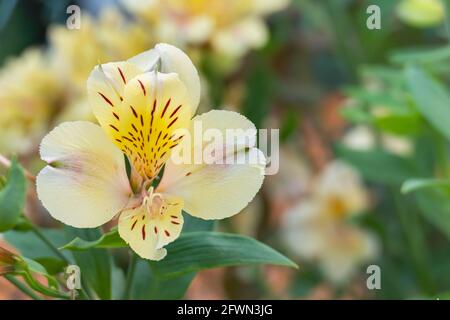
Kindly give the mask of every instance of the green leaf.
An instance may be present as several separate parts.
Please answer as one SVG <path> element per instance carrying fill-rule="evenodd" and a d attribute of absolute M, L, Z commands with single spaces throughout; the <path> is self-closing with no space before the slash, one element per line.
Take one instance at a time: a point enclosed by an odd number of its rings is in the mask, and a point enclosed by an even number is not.
<path fill-rule="evenodd" d="M 277 265 L 297 268 L 296 264 L 278 252 L 264 244 L 254 239 L 238 235 L 214 232 L 192 232 L 182 236 L 174 242 L 167 246 L 168 254 L 164 259 L 158 262 L 150 262 L 154 271 L 161 277 L 172 277 L 206 269 L 221 267 L 244 265 L 267 264 Z"/>
<path fill-rule="evenodd" d="M 406 64 L 410 63 L 421 64 L 431 64 L 440 63 L 446 60 L 450 60 L 450 49 L 449 45 L 444 47 L 434 48 L 409 49 L 405 49 L 393 51 L 390 57 L 390 62 L 397 64 Z"/>
<path fill-rule="evenodd" d="M 17 224 L 22 213 L 24 205 L 26 193 L 26 181 L 23 169 L 17 162 L 14 158 L 8 173 L 7 182 L 6 186 L 0 190 L 0 232 L 3 232 L 12 228 Z"/>
<path fill-rule="evenodd" d="M 97 294 L 102 299 L 111 299 L 112 265 L 111 257 L 106 250 L 90 248 L 90 250 L 80 251 L 72 251 L 76 264 L 80 267 L 82 283 L 87 283 Z M 101 237 L 102 235 L 99 229 L 84 229 L 74 228 L 66 226 L 65 228 L 66 238 L 71 239 L 78 237 L 91 241 L 95 241 Z"/>
<path fill-rule="evenodd" d="M 371 123 L 372 121 L 372 116 L 364 109 L 362 105 L 356 105 L 358 106 L 346 107 L 342 108 L 339 112 L 342 117 L 347 120 L 353 123 Z"/>
<path fill-rule="evenodd" d="M 450 238 L 450 188 L 447 186 L 443 187 L 437 186 L 432 187 L 434 188 L 426 188 L 418 189 L 415 194 L 418 205 L 424 218 L 434 225 L 435 227 L 446 235 L 449 240 Z"/>
<path fill-rule="evenodd" d="M 267 62 L 260 56 L 259 56 L 252 60 L 252 69 L 246 80 L 246 94 L 242 106 L 242 113 L 254 123 L 257 128 L 259 128 L 267 115 L 270 107 L 270 101 L 273 96 L 272 92 L 275 85 L 273 80 L 274 76 L 271 72 L 269 68 L 267 68 Z"/>
<path fill-rule="evenodd" d="M 11 230 L 3 234 L 6 241 L 19 250 L 21 254 L 34 260 L 38 260 L 48 258 L 59 258 L 34 232 L 30 231 L 21 231 Z M 66 237 L 62 229 L 52 229 L 40 228 L 39 231 L 56 247 L 62 246 L 66 241 Z M 69 260 L 73 259 L 70 252 L 62 252 L 63 255 Z"/>
<path fill-rule="evenodd" d="M 405 194 L 415 191 L 427 188 L 437 188 L 441 187 L 448 188 L 450 191 L 450 182 L 449 180 L 439 179 L 430 179 L 425 178 L 421 179 L 411 179 L 404 182 L 401 189 L 401 192 Z"/>
<path fill-rule="evenodd" d="M 91 241 L 85 240 L 78 237 L 75 238 L 64 246 L 60 247 L 61 250 L 66 249 L 64 250 L 81 251 L 86 250 L 92 248 L 102 249 L 111 248 L 115 248 L 126 247 L 126 244 L 120 236 L 116 228 L 107 233 L 102 235 L 101 237 L 95 240 Z"/>
<path fill-rule="evenodd" d="M 189 273 L 181 276 L 173 277 L 169 279 L 162 278 L 156 275 L 148 261 L 139 258 L 136 265 L 135 275 L 133 279 L 130 298 L 139 300 L 154 299 L 181 299 L 184 295 L 196 273 Z"/>
<path fill-rule="evenodd" d="M 421 116 L 416 112 L 414 113 L 396 114 L 392 114 L 375 118 L 375 123 L 380 130 L 391 133 L 401 135 L 414 135 L 419 134 L 423 126 L 423 120 Z"/>
<path fill-rule="evenodd" d="M 419 112 L 429 121 L 431 125 L 435 128 L 448 139 L 450 139 L 450 128 L 449 124 L 450 114 L 450 97 L 445 87 L 435 80 L 430 77 L 418 67 L 411 66 L 406 69 L 405 74 L 406 80 L 411 94 Z"/>
<path fill-rule="evenodd" d="M 183 211 L 183 215 L 184 223 L 183 225 L 182 234 L 199 231 L 210 231 L 214 229 L 215 223 L 217 221 L 211 220 L 206 220 L 194 217 L 190 215 Z"/>
<path fill-rule="evenodd" d="M 367 179 L 373 182 L 382 183 L 393 185 L 399 185 L 412 176 L 420 176 L 421 174 L 420 170 L 416 166 L 413 160 L 388 153 L 385 151 L 378 149 L 367 151 L 360 151 L 352 150 L 341 145 L 336 145 L 336 151 L 338 156 L 353 166 Z"/>

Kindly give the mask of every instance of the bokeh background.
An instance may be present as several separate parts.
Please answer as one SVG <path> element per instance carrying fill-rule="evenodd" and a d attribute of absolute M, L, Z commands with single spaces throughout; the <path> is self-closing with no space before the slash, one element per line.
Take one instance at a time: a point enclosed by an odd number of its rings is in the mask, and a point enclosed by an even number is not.
<path fill-rule="evenodd" d="M 299 271 L 275 266 L 217 269 L 199 273 L 186 294 L 187 299 L 401 299 L 445 297 L 450 291 L 450 202 L 448 189 L 433 193 L 401 192 L 403 182 L 416 178 L 448 179 L 449 169 L 448 154 L 449 102 L 446 84 L 450 78 L 450 51 L 446 1 L 436 0 L 170 0 L 124 1 L 1 0 L 0 8 L 0 154 L 8 158 L 15 154 L 30 172 L 35 173 L 43 166 L 38 157 L 39 142 L 45 134 L 64 120 L 95 120 L 87 103 L 85 83 L 90 70 L 100 62 L 123 60 L 163 42 L 174 44 L 186 51 L 200 71 L 203 91 L 199 113 L 218 108 L 240 111 L 261 128 L 280 129 L 280 168 L 278 173 L 267 177 L 259 194 L 241 214 L 219 223 L 219 229 L 251 236 L 279 250 L 299 264 Z M 38 225 L 49 227 L 57 226 L 30 191 L 25 212 Z M 381 269 L 381 290 L 369 290 L 366 285 L 368 266 L 375 264 Z M 80 29 L 66 28 L 67 6 L 77 4 L 82 10 Z M 370 15 L 366 10 L 370 4 L 379 5 L 382 29 L 370 30 L 365 23 Z M 0 300 L 25 298 L 6 281 L 0 278 Z M 438 113 L 430 115 L 428 105 L 438 105 Z M 0 238 L 0 243 L 11 250 L 15 248 Z"/>

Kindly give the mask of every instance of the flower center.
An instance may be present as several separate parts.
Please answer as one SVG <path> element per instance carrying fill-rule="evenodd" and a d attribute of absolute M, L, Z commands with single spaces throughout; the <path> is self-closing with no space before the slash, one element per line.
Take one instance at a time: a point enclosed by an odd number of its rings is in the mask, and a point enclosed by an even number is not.
<path fill-rule="evenodd" d="M 162 215 L 164 207 L 164 201 L 163 196 L 159 193 L 154 192 L 154 188 L 152 187 L 151 186 L 146 196 L 144 196 L 142 203 L 143 206 L 151 217 Z"/>

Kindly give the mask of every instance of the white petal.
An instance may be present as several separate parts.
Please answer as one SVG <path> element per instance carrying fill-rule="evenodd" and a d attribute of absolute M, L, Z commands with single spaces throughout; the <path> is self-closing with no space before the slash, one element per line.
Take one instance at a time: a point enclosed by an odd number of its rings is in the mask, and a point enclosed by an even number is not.
<path fill-rule="evenodd" d="M 223 154 L 223 145 L 214 149 L 216 154 L 222 154 L 224 161 L 220 163 L 205 164 L 205 163 L 196 164 L 191 161 L 187 164 L 179 164 L 171 157 L 166 165 L 163 177 L 158 188 L 159 192 L 175 195 L 183 199 L 185 203 L 185 210 L 191 215 L 205 219 L 221 219 L 232 216 L 242 210 L 253 198 L 261 187 L 264 177 L 265 158 L 261 151 L 254 147 L 254 136 L 245 148 L 240 138 L 236 140 L 240 145 L 237 152 Z M 195 127 L 195 121 L 202 123 L 203 132 L 207 129 L 216 128 L 226 137 L 225 130 L 231 128 L 254 129 L 254 125 L 249 120 L 235 112 L 214 110 L 196 117 L 192 120 Z M 190 140 L 186 139 L 180 144 L 180 148 Z M 232 163 L 227 161 L 233 157 L 237 160 Z M 195 139 L 192 127 L 191 129 L 191 138 Z M 203 143 L 203 149 L 207 143 Z M 173 150 L 174 154 L 178 147 Z"/>
<path fill-rule="evenodd" d="M 37 193 L 44 206 L 54 218 L 68 225 L 83 228 L 96 227 L 107 222 L 125 206 L 131 193 L 126 173 L 123 154 L 116 148 L 99 126 L 89 122 L 78 121 L 76 122 L 65 122 L 54 129 L 43 139 L 40 149 L 41 158 L 49 164 L 39 174 L 37 178 Z"/>
<path fill-rule="evenodd" d="M 189 102 L 192 113 L 194 115 L 200 100 L 200 79 L 197 70 L 188 56 L 181 50 L 174 46 L 168 44 L 160 43 L 155 46 L 155 48 L 142 53 L 128 60 L 128 62 L 134 64 L 144 71 L 153 70 L 159 58 L 161 63 L 159 71 L 163 73 L 177 73 L 180 79 L 186 87 L 189 93 Z"/>
<path fill-rule="evenodd" d="M 167 252 L 163 247 L 178 238 L 181 232 L 183 224 L 183 218 L 182 214 L 183 200 L 172 197 L 163 197 L 163 208 L 161 213 L 150 215 L 147 211 L 145 206 L 141 206 L 135 209 L 124 211 L 121 215 L 119 221 L 119 234 L 139 256 L 145 259 L 156 260 L 161 260 L 166 256 Z"/>

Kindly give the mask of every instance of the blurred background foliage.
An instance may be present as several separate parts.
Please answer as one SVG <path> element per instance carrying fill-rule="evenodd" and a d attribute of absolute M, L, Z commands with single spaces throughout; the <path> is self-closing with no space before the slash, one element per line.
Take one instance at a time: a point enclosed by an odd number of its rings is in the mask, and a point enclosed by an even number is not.
<path fill-rule="evenodd" d="M 450 100 L 449 89 L 450 32 L 447 0 L 323 0 L 261 1 L 256 9 L 241 9 L 239 1 L 185 2 L 168 1 L 147 7 L 140 1 L 26 1 L 0 0 L 0 126 L 0 152 L 8 157 L 14 154 L 29 171 L 36 173 L 42 165 L 37 156 L 39 142 L 43 135 L 61 121 L 71 119 L 93 119 L 85 100 L 85 80 L 93 66 L 100 62 L 125 59 L 149 48 L 158 42 L 168 42 L 180 46 L 191 56 L 201 73 L 204 88 L 201 109 L 224 108 L 241 112 L 254 122 L 258 128 L 280 128 L 280 172 L 267 178 L 260 193 L 242 213 L 219 224 L 216 228 L 253 236 L 279 250 L 299 263 L 300 271 L 276 267 L 241 267 L 203 271 L 194 278 L 188 274 L 183 279 L 187 298 L 234 298 L 325 299 L 329 298 L 400 299 L 446 297 L 450 291 L 450 185 L 449 178 Z M 35 240 L 19 236 L 20 229 L 6 232 L 3 241 L 11 248 L 57 271 L 60 255 L 30 246 Z M 61 245 L 59 230 L 32 195 L 28 195 L 25 214 Z M 79 4 L 83 13 L 80 31 L 65 28 L 69 4 Z M 372 263 L 381 267 L 381 290 L 368 290 L 366 267 Z M 366 27 L 367 7 L 375 3 L 381 10 L 381 29 L 372 31 Z M 18 295 L 4 282 L 0 282 L 0 298 Z M 214 31 L 205 32 L 211 28 L 204 16 L 215 22 Z M 150 273 L 147 280 L 158 286 Z M 111 286 L 122 282 L 120 275 Z M 136 292 L 154 289 L 139 287 Z M 154 298 L 151 292 L 141 297 Z"/>

